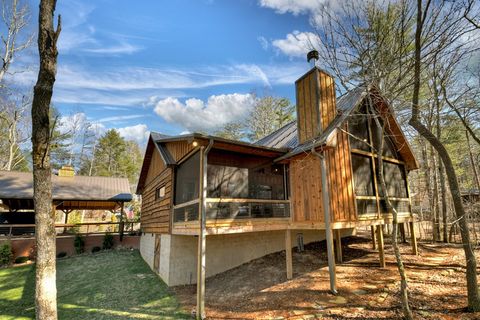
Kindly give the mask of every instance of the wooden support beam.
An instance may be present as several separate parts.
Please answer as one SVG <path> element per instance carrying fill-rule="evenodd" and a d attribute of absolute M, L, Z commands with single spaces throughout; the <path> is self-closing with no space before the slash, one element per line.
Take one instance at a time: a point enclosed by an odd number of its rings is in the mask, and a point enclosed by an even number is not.
<path fill-rule="evenodd" d="M 292 250 L 291 235 L 291 231 L 292 230 L 288 229 L 285 232 L 285 240 L 286 260 L 286 270 L 287 278 L 288 280 L 293 278 L 293 271 Z"/>
<path fill-rule="evenodd" d="M 412 248 L 412 252 L 414 255 L 418 255 L 418 251 L 416 235 L 414 222 L 413 220 L 409 222 L 410 230 L 411 242 Z"/>
<path fill-rule="evenodd" d="M 336 247 L 336 259 L 337 263 L 342 263 L 343 261 L 342 249 L 341 236 L 341 229 L 335 229 Z"/>
<path fill-rule="evenodd" d="M 377 227 L 373 226 L 370 226 L 371 232 L 372 243 L 372 247 L 375 251 L 376 247 L 376 235 L 375 228 Z"/>
<path fill-rule="evenodd" d="M 380 262 L 380 266 L 381 268 L 385 268 L 386 267 L 384 249 L 383 229 L 383 227 L 382 225 L 378 225 L 377 227 L 376 225 L 377 231 L 377 235 L 379 254 Z"/>
<path fill-rule="evenodd" d="M 398 223 L 401 239 L 402 243 L 406 243 L 406 241 L 407 243 L 406 238 L 405 223 L 400 223 L 399 225 Z"/>

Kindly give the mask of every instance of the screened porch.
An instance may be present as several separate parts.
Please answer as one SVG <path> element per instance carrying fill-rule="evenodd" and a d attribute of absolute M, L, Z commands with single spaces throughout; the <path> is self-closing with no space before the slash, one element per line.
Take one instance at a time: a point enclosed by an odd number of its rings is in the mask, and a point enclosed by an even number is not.
<path fill-rule="evenodd" d="M 217 149 L 212 149 L 209 153 L 207 159 L 207 179 L 205 188 L 207 207 L 206 213 L 207 221 L 226 220 L 239 220 L 278 218 L 290 218 L 290 206 L 288 198 L 286 167 L 282 164 L 274 164 L 272 158 Z M 199 215 L 200 170 L 201 172 L 200 152 L 196 152 L 178 165 L 175 172 L 174 189 L 173 223 L 198 221 Z"/>

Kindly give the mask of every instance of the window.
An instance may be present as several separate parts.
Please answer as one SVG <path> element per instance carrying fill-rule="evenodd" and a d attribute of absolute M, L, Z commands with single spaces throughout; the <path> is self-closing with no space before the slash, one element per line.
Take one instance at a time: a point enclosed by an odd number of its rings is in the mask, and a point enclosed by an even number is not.
<path fill-rule="evenodd" d="M 155 200 L 162 200 L 165 196 L 166 189 L 165 186 L 163 186 L 161 187 L 156 189 L 155 194 Z"/>

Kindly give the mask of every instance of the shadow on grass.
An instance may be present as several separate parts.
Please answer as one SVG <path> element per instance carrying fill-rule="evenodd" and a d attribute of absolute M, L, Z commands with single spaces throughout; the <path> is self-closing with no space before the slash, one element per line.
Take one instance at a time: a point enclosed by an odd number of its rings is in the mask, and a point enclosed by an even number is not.
<path fill-rule="evenodd" d="M 57 285 L 58 319 L 188 319 L 189 315 L 182 311 L 174 295 L 169 291 L 167 286 L 153 273 L 142 259 L 137 251 L 107 251 L 91 255 L 85 255 L 59 260 L 57 264 Z M 34 319 L 34 300 L 35 272 L 34 265 L 0 270 L 0 319 Z"/>

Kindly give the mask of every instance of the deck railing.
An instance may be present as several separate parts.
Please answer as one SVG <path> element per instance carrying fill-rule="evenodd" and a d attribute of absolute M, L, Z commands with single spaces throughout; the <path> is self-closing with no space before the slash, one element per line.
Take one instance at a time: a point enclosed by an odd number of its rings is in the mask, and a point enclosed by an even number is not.
<path fill-rule="evenodd" d="M 140 230 L 140 221 L 126 221 L 124 222 L 91 222 L 71 224 L 55 224 L 55 228 L 57 236 L 63 235 L 80 234 L 94 234 L 117 233 L 127 234 L 136 232 Z M 35 224 L 0 224 L 0 237 L 16 237 L 35 236 Z"/>
<path fill-rule="evenodd" d="M 244 219 L 267 218 L 286 218 L 290 217 L 290 204 L 289 200 L 246 199 L 222 198 L 207 198 L 207 210 L 206 214 L 208 220 L 227 219 L 231 220 Z M 198 221 L 199 206 L 198 200 L 174 206 L 174 213 L 173 222 L 179 222 Z"/>

